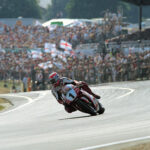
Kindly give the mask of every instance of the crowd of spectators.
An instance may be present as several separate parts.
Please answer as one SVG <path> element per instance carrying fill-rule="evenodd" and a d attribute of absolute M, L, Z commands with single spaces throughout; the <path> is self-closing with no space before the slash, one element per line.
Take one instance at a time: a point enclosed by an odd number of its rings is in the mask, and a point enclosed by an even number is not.
<path fill-rule="evenodd" d="M 120 12 L 113 14 L 106 10 L 104 17 L 104 24 L 88 24 L 81 26 L 77 26 L 69 27 L 59 26 L 52 30 L 47 27 L 37 26 L 23 26 L 21 22 L 16 23 L 15 27 L 10 27 L 6 25 L 0 23 L 0 76 L 0 80 L 13 79 L 22 80 L 26 91 L 27 87 L 28 78 L 34 79 L 36 81 L 34 84 L 34 89 L 44 89 L 43 85 L 46 86 L 48 74 L 54 71 L 58 72 L 61 76 L 65 76 L 73 79 L 80 80 L 84 81 L 91 84 L 120 81 L 124 81 L 142 79 L 150 79 L 150 50 L 146 51 L 130 53 L 127 56 L 122 49 L 115 51 L 100 52 L 89 56 L 82 53 L 74 55 L 67 55 L 65 61 L 57 56 L 53 57 L 51 53 L 47 53 L 43 52 L 41 57 L 36 58 L 36 59 L 29 55 L 29 49 L 44 48 L 44 43 L 52 43 L 56 44 L 56 48 L 59 49 L 59 44 L 60 40 L 64 40 L 71 43 L 74 51 L 77 45 L 87 43 L 99 43 L 100 45 L 100 40 L 113 36 L 120 34 L 122 29 L 121 27 L 122 17 Z M 39 64 L 51 62 L 48 68 L 42 68 Z M 14 49 L 19 49 L 16 51 L 12 50 Z M 7 49 L 12 49 L 10 50 L 4 51 Z"/>
<path fill-rule="evenodd" d="M 145 29 L 145 30 L 141 32 L 139 31 L 136 32 L 131 34 L 124 34 L 117 37 L 115 37 L 109 40 L 109 42 L 116 42 L 120 43 L 124 41 L 138 41 L 139 39 L 144 40 L 150 40 L 150 29 Z"/>
<path fill-rule="evenodd" d="M 104 56 L 101 54 L 97 54 L 94 56 L 88 56 L 84 55 L 76 57 L 69 57 L 71 56 L 66 57 L 67 62 L 62 61 L 60 58 L 56 57 L 54 61 L 50 54 L 44 54 L 42 58 L 35 59 L 29 58 L 27 51 L 19 51 L 18 53 L 14 52 L 2 53 L 1 51 L 0 58 L 1 63 L 0 66 L 0 80 L 12 77 L 15 79 L 23 79 L 23 77 L 32 77 L 32 71 L 36 72 L 35 73 L 35 79 L 38 84 L 43 83 L 43 77 L 46 83 L 48 74 L 54 71 L 58 72 L 61 76 L 65 76 L 73 79 L 80 80 L 84 81 L 90 84 L 103 83 L 107 82 L 122 81 L 134 80 L 141 79 L 150 79 L 150 51 L 146 51 L 141 53 L 131 53 L 126 56 L 123 52 L 119 51 L 109 52 Z M 47 60 L 53 61 L 53 66 L 44 70 L 37 64 L 48 61 Z M 60 62 L 63 64 L 61 68 L 54 64 L 54 62 Z"/>
<path fill-rule="evenodd" d="M 123 22 L 123 16 L 120 9 L 119 11 L 118 9 L 117 13 L 112 13 L 108 10 L 106 10 L 104 14 L 104 24 L 103 28 L 105 33 L 106 38 L 105 36 L 106 39 L 112 37 L 116 36 L 121 34 L 122 30 Z"/>
<path fill-rule="evenodd" d="M 21 21 L 18 21 L 14 27 L 10 27 L 5 24 L 0 23 L 0 43 L 3 49 L 4 48 L 8 48 L 12 49 L 19 48 L 31 48 L 29 49 L 36 48 L 44 48 L 44 44 L 47 43 L 55 43 L 59 48 L 59 44 L 60 40 L 64 40 L 71 43 L 72 44 L 74 48 L 79 44 L 84 43 L 96 43 L 103 39 L 105 35 L 106 36 L 105 38 L 109 36 L 113 36 L 121 32 L 122 28 L 121 27 L 121 14 L 118 12 L 117 14 L 106 11 L 105 15 L 104 16 L 104 20 L 102 24 L 94 23 L 88 23 L 83 22 L 79 25 L 67 27 L 65 26 L 59 26 L 55 28 L 51 31 L 49 27 L 44 27 L 39 25 L 37 26 L 28 25 L 30 26 L 24 26 Z"/>
<path fill-rule="evenodd" d="M 103 56 L 99 54 L 93 57 L 89 56 L 89 57 L 84 56 L 80 58 L 72 59 L 73 58 L 68 58 L 68 63 L 66 67 L 68 69 L 60 70 L 59 72 L 61 75 L 69 77 L 74 79 L 81 80 L 85 81 L 91 84 L 100 83 L 110 82 L 119 81 L 124 81 L 140 79 L 147 78 L 145 79 L 150 79 L 150 51 L 146 51 L 148 52 L 138 53 L 132 53 L 127 56 L 121 52 L 113 53 L 107 53 L 104 58 Z M 54 71 L 59 71 L 55 67 Z"/>

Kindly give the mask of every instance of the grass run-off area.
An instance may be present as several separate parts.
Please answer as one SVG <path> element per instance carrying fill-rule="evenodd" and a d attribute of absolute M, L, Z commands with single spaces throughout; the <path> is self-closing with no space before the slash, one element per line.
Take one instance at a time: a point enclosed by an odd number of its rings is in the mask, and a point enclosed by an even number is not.
<path fill-rule="evenodd" d="M 22 82 L 18 80 L 6 80 L 4 81 L 0 81 L 0 94 L 4 94 L 11 93 L 21 92 L 22 90 L 22 86 L 23 88 Z M 2 99 L 0 95 L 0 111 L 4 110 L 6 108 L 10 107 L 12 104 L 7 100 L 3 98 Z"/>
<path fill-rule="evenodd" d="M 6 106 L 7 108 L 10 104 L 10 103 L 7 99 L 1 98 L 0 99 L 0 111 L 4 110 Z"/>
<path fill-rule="evenodd" d="M 3 84 L 4 86 L 3 82 L 0 82 L 0 94 L 5 94 L 10 92 L 10 91 L 9 87 L 4 87 Z M 5 105 L 3 104 L 9 103 L 9 101 L 3 98 L 0 98 L 0 111 L 4 110 L 5 109 Z"/>

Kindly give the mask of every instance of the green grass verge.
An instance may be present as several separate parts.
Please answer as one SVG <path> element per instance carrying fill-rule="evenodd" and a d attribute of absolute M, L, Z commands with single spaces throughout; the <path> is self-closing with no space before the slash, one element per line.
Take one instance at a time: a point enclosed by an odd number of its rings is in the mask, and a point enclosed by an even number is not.
<path fill-rule="evenodd" d="M 4 98 L 0 98 L 0 112 L 7 108 L 8 108 L 12 106 L 14 105 L 11 103 L 12 102 Z"/>
<path fill-rule="evenodd" d="M 0 81 L 0 94 L 3 94 L 10 93 L 11 90 L 13 85 L 13 82 L 11 81 L 7 82 L 9 81 L 3 82 L 5 81 Z M 4 110 L 5 108 L 9 107 L 9 104 L 10 104 L 10 107 L 12 105 L 11 102 L 4 98 L 0 98 L 0 112 Z M 15 85 L 16 87 L 20 85 L 19 81 L 18 83 L 15 83 Z M 4 105 L 3 107 L 3 104 L 7 104 L 5 103 L 9 103 L 8 105 L 8 106 L 6 105 L 7 106 Z M 6 84 L 8 86 L 3 86 Z"/>
<path fill-rule="evenodd" d="M 6 108 L 4 106 L 0 105 L 0 111 L 1 111 Z"/>

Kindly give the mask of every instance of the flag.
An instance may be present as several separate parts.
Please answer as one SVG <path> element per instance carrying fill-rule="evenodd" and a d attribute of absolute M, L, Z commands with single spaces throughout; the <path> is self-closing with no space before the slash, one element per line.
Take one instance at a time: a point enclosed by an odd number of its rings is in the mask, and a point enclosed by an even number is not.
<path fill-rule="evenodd" d="M 38 64 L 38 66 L 44 69 L 44 70 L 48 68 L 52 68 L 53 66 L 52 62 L 50 61 L 46 61 L 48 62 Z"/>
<path fill-rule="evenodd" d="M 2 53 L 6 53 L 7 52 L 3 49 L 0 49 L 1 54 Z"/>
<path fill-rule="evenodd" d="M 38 58 L 42 59 L 43 55 L 41 51 L 37 50 L 31 50 L 31 54 L 33 59 L 37 59 Z"/>
<path fill-rule="evenodd" d="M 2 48 L 1 44 L 0 43 L 0 52 L 5 53 L 7 52 Z"/>
<path fill-rule="evenodd" d="M 45 43 L 44 47 L 45 53 L 51 53 L 52 49 L 53 51 L 56 50 L 56 44 L 50 43 Z"/>
<path fill-rule="evenodd" d="M 66 50 L 65 49 L 64 54 L 70 56 L 75 56 L 76 55 L 75 51 L 71 50 Z"/>
<path fill-rule="evenodd" d="M 64 69 L 64 67 L 62 63 L 58 62 L 53 62 L 54 65 L 59 69 Z"/>
<path fill-rule="evenodd" d="M 53 58 L 57 56 L 58 54 L 58 50 L 54 49 L 56 50 L 52 49 L 51 52 L 51 57 L 53 57 Z"/>
<path fill-rule="evenodd" d="M 63 40 L 61 40 L 60 43 L 60 48 L 67 50 L 72 50 L 72 44 L 70 44 L 70 43 Z"/>
<path fill-rule="evenodd" d="M 58 51 L 58 57 L 63 61 L 66 63 L 67 61 L 66 56 L 64 52 Z"/>

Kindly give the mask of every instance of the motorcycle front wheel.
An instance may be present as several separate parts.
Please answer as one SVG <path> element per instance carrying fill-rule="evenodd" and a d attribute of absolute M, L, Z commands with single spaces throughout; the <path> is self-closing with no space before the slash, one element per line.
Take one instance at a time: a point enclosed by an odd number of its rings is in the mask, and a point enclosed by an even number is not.
<path fill-rule="evenodd" d="M 87 113 L 93 116 L 97 115 L 97 111 L 90 105 L 91 104 L 84 101 L 80 100 L 79 99 L 76 103 L 79 108 L 81 108 L 80 112 L 81 111 L 85 113 Z"/>
<path fill-rule="evenodd" d="M 105 108 L 102 106 L 100 102 L 99 103 L 99 108 L 100 108 L 98 112 L 99 114 L 103 114 L 105 112 Z"/>

